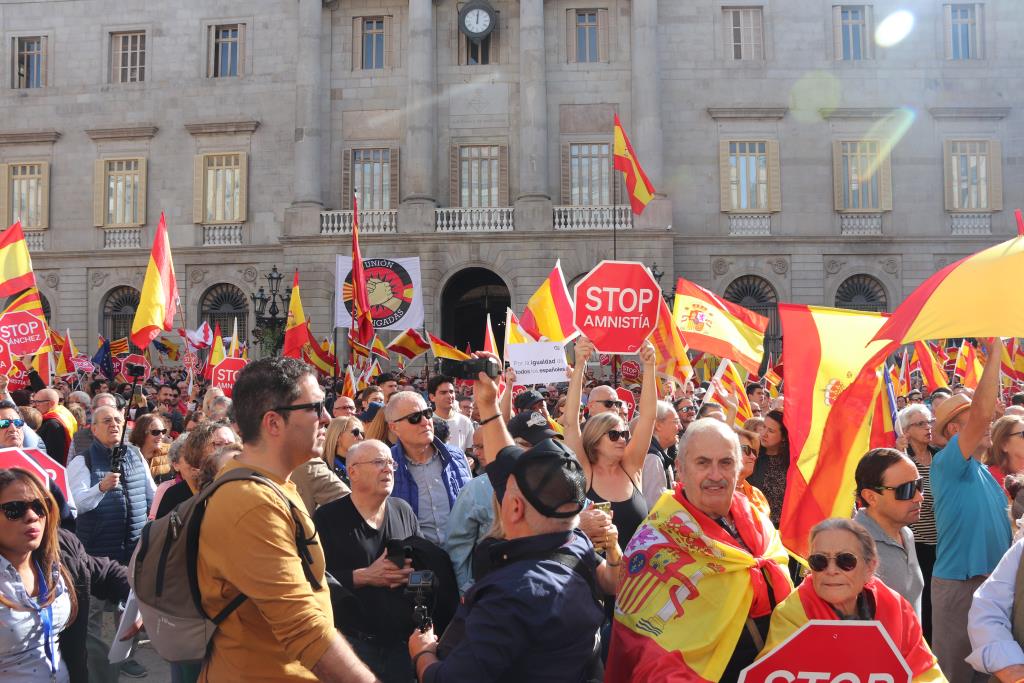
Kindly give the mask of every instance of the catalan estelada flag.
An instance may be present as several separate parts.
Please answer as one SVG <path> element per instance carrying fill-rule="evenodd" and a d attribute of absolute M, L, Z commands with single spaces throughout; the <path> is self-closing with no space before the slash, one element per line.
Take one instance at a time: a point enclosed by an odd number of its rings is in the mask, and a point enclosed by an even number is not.
<path fill-rule="evenodd" d="M 296 358 L 302 358 L 302 349 L 309 339 L 309 331 L 307 326 L 301 299 L 299 283 L 299 274 L 296 270 L 294 275 L 291 296 L 285 326 L 282 356 Z"/>
<path fill-rule="evenodd" d="M 556 261 L 555 266 L 541 285 L 528 300 L 521 322 L 523 329 L 536 340 L 559 341 L 570 341 L 580 334 L 574 323 L 574 306 L 568 291 L 560 265 L 560 261 Z"/>
<path fill-rule="evenodd" d="M 687 354 L 688 348 L 679 333 L 665 299 L 659 297 L 660 306 L 657 325 L 649 338 L 655 350 L 657 371 L 661 376 L 675 380 L 684 385 L 694 373 Z"/>
<path fill-rule="evenodd" d="M 414 329 L 410 328 L 405 330 L 388 345 L 387 349 L 411 361 L 430 350 L 430 344 Z"/>
<path fill-rule="evenodd" d="M 164 214 L 161 212 L 141 293 L 140 300 L 131 328 L 131 340 L 139 349 L 144 349 L 163 331 L 173 330 L 173 319 L 177 308 L 178 294 L 170 246 L 167 233 Z"/>
<path fill-rule="evenodd" d="M 734 303 L 724 300 L 708 290 L 683 278 L 678 279 L 673 310 L 675 323 L 690 348 L 706 351 L 716 356 L 733 360 L 750 372 L 757 373 L 764 353 L 764 336 L 769 322 L 767 318 Z"/>
<path fill-rule="evenodd" d="M 0 296 L 6 297 L 36 286 L 29 250 L 19 220 L 0 234 Z"/>
<path fill-rule="evenodd" d="M 784 336 L 783 359 L 787 372 L 786 377 L 784 417 L 789 436 L 790 466 L 780 528 L 785 546 L 800 557 L 807 557 L 808 533 L 815 524 L 828 517 L 849 515 L 854 503 L 854 472 L 858 461 L 869 448 L 875 402 L 882 389 L 881 365 L 875 366 L 874 383 L 864 386 L 865 392 L 841 414 L 844 431 L 836 435 L 830 446 L 824 442 L 829 415 L 835 412 L 836 403 L 868 360 L 886 344 L 871 341 L 886 319 L 880 314 L 793 304 L 779 304 L 779 314 Z M 773 518 L 781 512 L 772 510 Z"/>
<path fill-rule="evenodd" d="M 941 388 L 949 388 L 946 372 L 943 366 L 933 353 L 930 345 L 922 341 L 914 342 L 914 351 L 910 364 L 911 370 L 920 369 L 925 385 L 931 391 Z"/>
<path fill-rule="evenodd" d="M 653 198 L 655 193 L 655 189 L 640 165 L 635 153 L 616 113 L 614 119 L 613 166 L 624 174 L 625 184 L 630 196 L 630 201 L 633 213 L 639 215 Z"/>
<path fill-rule="evenodd" d="M 442 340 L 427 332 L 427 336 L 431 347 L 431 351 L 436 358 L 444 358 L 456 360 L 467 360 L 471 358 L 469 355 L 461 351 Z"/>

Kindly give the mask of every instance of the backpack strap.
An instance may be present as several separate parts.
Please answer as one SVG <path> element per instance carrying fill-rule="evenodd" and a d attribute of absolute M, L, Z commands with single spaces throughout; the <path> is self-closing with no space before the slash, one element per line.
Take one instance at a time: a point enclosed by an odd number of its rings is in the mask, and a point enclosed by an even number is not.
<path fill-rule="evenodd" d="M 541 555 L 538 559 L 554 561 L 570 569 L 577 575 L 584 579 L 590 589 L 593 599 L 599 604 L 603 603 L 596 585 L 596 580 L 593 571 L 588 568 L 584 563 L 582 559 L 563 548 L 559 548 L 546 555 Z"/>

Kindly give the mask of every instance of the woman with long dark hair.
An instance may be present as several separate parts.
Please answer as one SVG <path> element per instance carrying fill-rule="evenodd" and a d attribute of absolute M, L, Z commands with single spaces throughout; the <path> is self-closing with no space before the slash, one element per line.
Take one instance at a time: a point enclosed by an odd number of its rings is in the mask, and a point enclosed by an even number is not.
<path fill-rule="evenodd" d="M 761 437 L 759 454 L 752 474 L 746 479 L 749 483 L 763 492 L 769 504 L 771 521 L 778 529 L 780 521 L 785 493 L 788 470 L 790 462 L 788 431 L 785 426 L 783 412 L 778 410 L 773 410 L 764 415 L 764 431 Z"/>

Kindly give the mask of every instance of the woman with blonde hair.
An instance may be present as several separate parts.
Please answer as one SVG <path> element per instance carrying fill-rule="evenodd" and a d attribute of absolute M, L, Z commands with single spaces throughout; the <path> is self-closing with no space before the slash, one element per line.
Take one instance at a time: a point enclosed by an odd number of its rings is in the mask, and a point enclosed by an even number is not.
<path fill-rule="evenodd" d="M 381 409 L 376 411 L 375 416 L 366 427 L 366 431 L 365 438 L 379 440 L 391 446 L 395 444 L 395 438 L 390 429 L 385 417 L 385 411 Z"/>
<path fill-rule="evenodd" d="M 1006 475 L 1024 473 L 1024 417 L 1017 415 L 1007 415 L 1000 418 L 993 423 L 991 430 L 992 443 L 983 459 L 993 477 L 1003 486 Z"/>
<path fill-rule="evenodd" d="M 167 423 L 160 415 L 153 413 L 146 413 L 136 419 L 131 431 L 128 441 L 139 449 L 148 465 L 155 484 L 159 484 L 172 480 L 175 476 L 170 463 L 168 435 L 169 431 Z"/>
<path fill-rule="evenodd" d="M 0 476 L 0 578 L 0 679 L 21 681 L 69 681 L 68 670 L 61 658 L 58 643 L 59 634 L 75 620 L 77 608 L 72 577 L 61 562 L 58 541 L 59 513 L 56 502 L 41 482 L 29 472 L 18 469 L 2 469 Z"/>
<path fill-rule="evenodd" d="M 322 457 L 308 460 L 295 469 L 291 475 L 291 481 L 296 485 L 299 494 L 304 502 L 311 517 L 318 507 L 350 493 L 344 457 L 350 447 L 364 439 L 366 435 L 361 421 L 356 416 L 342 416 L 331 420 L 327 430 Z"/>

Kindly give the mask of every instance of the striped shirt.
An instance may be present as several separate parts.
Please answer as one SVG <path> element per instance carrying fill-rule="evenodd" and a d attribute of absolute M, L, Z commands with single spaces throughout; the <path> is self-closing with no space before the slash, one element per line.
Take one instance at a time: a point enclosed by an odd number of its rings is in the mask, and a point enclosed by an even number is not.
<path fill-rule="evenodd" d="M 937 545 L 937 534 L 933 508 L 933 501 L 930 480 L 930 464 L 926 465 L 918 462 L 913 453 L 912 447 L 908 446 L 907 455 L 913 460 L 922 481 L 922 489 L 923 499 L 919 521 L 910 525 L 914 534 L 915 542 L 930 545 Z M 929 445 L 928 449 L 932 456 L 938 451 Z"/>

